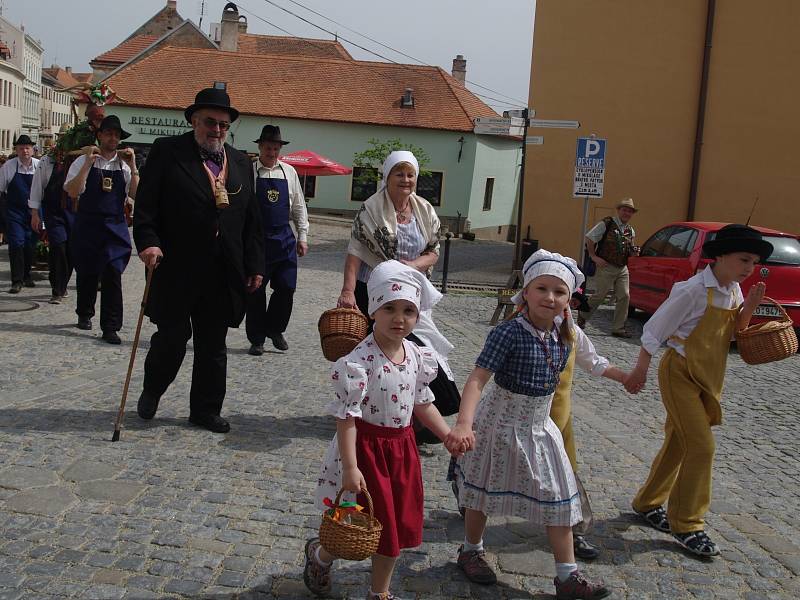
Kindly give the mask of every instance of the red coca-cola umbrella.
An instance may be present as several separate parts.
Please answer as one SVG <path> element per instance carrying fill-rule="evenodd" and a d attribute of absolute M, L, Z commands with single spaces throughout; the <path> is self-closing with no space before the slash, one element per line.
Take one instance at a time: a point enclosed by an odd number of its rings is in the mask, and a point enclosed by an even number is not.
<path fill-rule="evenodd" d="M 301 150 L 281 157 L 280 160 L 294 167 L 298 174 L 302 176 L 349 175 L 353 170 L 334 161 L 309 150 Z"/>

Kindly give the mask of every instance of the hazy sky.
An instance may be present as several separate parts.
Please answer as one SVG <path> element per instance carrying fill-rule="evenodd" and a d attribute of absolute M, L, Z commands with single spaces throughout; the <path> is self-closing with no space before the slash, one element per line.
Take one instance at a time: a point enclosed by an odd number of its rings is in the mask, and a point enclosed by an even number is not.
<path fill-rule="evenodd" d="M 474 0 L 404 0 L 398 3 L 378 0 L 277 0 L 271 1 L 339 35 L 396 62 L 416 63 L 348 30 L 354 30 L 424 62 L 451 70 L 453 57 L 462 53 L 467 60 L 467 80 L 493 90 L 492 92 L 468 83 L 472 91 L 493 98 L 481 98 L 498 112 L 525 103 L 528 93 L 535 0 L 499 0 L 491 4 Z M 89 71 L 88 60 L 115 46 L 166 4 L 166 0 L 0 0 L 5 18 L 17 25 L 23 23 L 27 32 L 41 41 L 45 48 L 44 64 L 70 65 L 76 71 Z M 276 26 L 298 36 L 331 39 L 329 35 L 270 4 L 267 0 L 243 0 L 237 4 L 248 19 L 248 32 L 284 35 Z M 210 22 L 219 22 L 226 0 L 206 0 L 202 29 L 207 33 Z M 177 7 L 182 17 L 199 22 L 201 0 L 178 0 Z M 342 40 L 348 51 L 357 59 L 380 60 L 373 55 Z M 337 24 L 305 10 L 302 5 L 335 20 Z"/>

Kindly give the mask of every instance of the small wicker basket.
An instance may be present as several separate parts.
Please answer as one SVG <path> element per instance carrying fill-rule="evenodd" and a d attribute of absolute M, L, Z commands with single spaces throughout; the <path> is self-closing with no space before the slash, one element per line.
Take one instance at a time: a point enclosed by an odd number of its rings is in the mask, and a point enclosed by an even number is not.
<path fill-rule="evenodd" d="M 779 309 L 783 316 L 780 320 L 765 322 L 750 326 L 736 333 L 737 346 L 741 357 L 747 364 L 761 364 L 785 359 L 795 354 L 798 350 L 798 341 L 791 319 L 783 308 L 771 298 L 765 297 L 764 299 L 776 305 Z"/>
<path fill-rule="evenodd" d="M 367 335 L 369 320 L 359 310 L 347 308 L 336 308 L 324 312 L 319 319 L 318 326 L 323 354 L 328 361 L 335 361 L 351 352 Z"/>
<path fill-rule="evenodd" d="M 368 505 L 368 514 L 356 512 L 350 514 L 348 523 L 334 520 L 327 512 L 323 514 L 319 532 L 320 541 L 324 549 L 333 556 L 347 560 L 360 561 L 374 555 L 377 551 L 382 530 L 382 525 L 374 516 L 374 509 L 372 499 L 368 491 L 364 490 Z M 344 490 L 343 488 L 337 494 L 334 504 L 338 505 Z"/>

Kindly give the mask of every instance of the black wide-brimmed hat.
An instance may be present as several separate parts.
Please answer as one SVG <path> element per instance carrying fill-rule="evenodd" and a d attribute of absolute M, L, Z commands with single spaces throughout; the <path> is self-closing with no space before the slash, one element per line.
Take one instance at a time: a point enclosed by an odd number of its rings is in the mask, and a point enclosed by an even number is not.
<path fill-rule="evenodd" d="M 122 128 L 121 123 L 118 117 L 114 115 L 106 116 L 102 121 L 97 131 L 100 132 L 106 130 L 116 130 L 120 132 L 120 139 L 126 139 L 132 135 L 128 132 L 127 132 Z"/>
<path fill-rule="evenodd" d="M 22 134 L 14 141 L 13 146 L 23 145 L 27 145 L 34 146 L 34 143 L 28 135 Z"/>
<path fill-rule="evenodd" d="M 703 246 L 703 251 L 708 257 L 713 258 L 722 255 L 737 252 L 744 252 L 758 255 L 761 262 L 765 262 L 773 252 L 773 245 L 764 239 L 760 232 L 750 227 L 740 224 L 729 224 L 719 230 L 713 240 L 706 242 Z"/>
<path fill-rule="evenodd" d="M 265 142 L 271 142 L 280 143 L 282 146 L 291 143 L 282 139 L 281 134 L 280 127 L 272 125 L 265 125 L 262 129 L 259 139 L 253 141 L 258 144 Z"/>
<path fill-rule="evenodd" d="M 230 97 L 224 89 L 214 88 L 205 88 L 197 93 L 194 103 L 185 109 L 185 117 L 187 122 L 191 122 L 191 117 L 196 110 L 203 108 L 211 108 L 224 110 L 229 113 L 231 122 L 235 121 L 239 115 L 239 111 L 230 106 Z"/>

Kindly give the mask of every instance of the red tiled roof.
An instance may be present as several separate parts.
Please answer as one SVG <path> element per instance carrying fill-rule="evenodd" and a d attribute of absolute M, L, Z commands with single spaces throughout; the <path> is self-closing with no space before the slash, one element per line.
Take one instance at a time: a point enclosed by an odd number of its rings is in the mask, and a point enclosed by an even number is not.
<path fill-rule="evenodd" d="M 283 36 L 275 36 L 240 33 L 238 40 L 238 52 L 245 54 L 266 54 L 336 58 L 352 60 L 352 57 L 338 41 L 298 38 Z"/>
<path fill-rule="evenodd" d="M 122 43 L 108 51 L 94 58 L 90 63 L 98 63 L 120 65 L 124 63 L 156 41 L 159 37 L 148 35 L 139 35 L 122 42 Z"/>
<path fill-rule="evenodd" d="M 443 70 L 435 67 L 349 60 L 248 54 L 173 47 L 164 47 L 134 64 L 124 67 L 106 82 L 130 105 L 152 108 L 181 110 L 191 104 L 199 88 L 216 80 L 226 81 L 233 105 L 244 114 L 266 116 L 472 132 L 474 117 L 493 117 L 497 114 Z M 415 108 L 400 108 L 400 99 L 406 88 L 413 88 Z M 193 65 L 190 73 L 186 71 L 187 64 Z M 260 79 L 260 73 L 268 80 Z"/>
<path fill-rule="evenodd" d="M 60 67 L 52 67 L 48 68 L 44 68 L 41 70 L 51 77 L 63 88 L 71 88 L 81 83 L 81 81 L 74 76 L 77 74 L 71 73 Z"/>
<path fill-rule="evenodd" d="M 76 80 L 82 83 L 91 83 L 95 74 L 91 73 L 92 72 L 86 73 L 79 73 L 73 72 L 72 75 Z"/>

